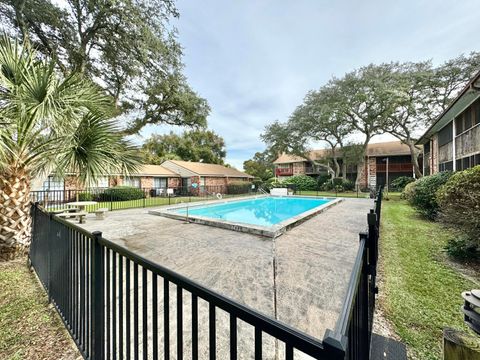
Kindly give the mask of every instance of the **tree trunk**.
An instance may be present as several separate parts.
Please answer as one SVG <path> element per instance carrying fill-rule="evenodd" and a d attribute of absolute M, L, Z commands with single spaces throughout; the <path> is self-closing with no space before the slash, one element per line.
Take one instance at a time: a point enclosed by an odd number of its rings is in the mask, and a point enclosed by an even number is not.
<path fill-rule="evenodd" d="M 343 181 L 346 181 L 347 179 L 347 168 L 346 159 L 344 156 L 342 159 L 342 177 Z"/>
<path fill-rule="evenodd" d="M 0 258 L 7 260 L 13 259 L 18 256 L 25 254 L 28 250 L 30 244 L 31 230 L 30 201 L 30 180 L 28 172 L 21 168 L 17 168 L 13 167 L 8 169 L 0 175 Z"/>
<path fill-rule="evenodd" d="M 335 157 L 334 155 L 333 160 L 335 167 L 335 177 L 339 177 L 340 175 L 340 166 L 338 162 L 338 160 L 336 156 Z"/>
<path fill-rule="evenodd" d="M 360 181 L 362 176 L 362 172 L 366 169 L 364 169 L 365 165 L 365 158 L 367 154 L 367 150 L 369 141 L 370 141 L 370 137 L 367 137 L 367 138 L 363 145 L 362 154 L 359 162 L 357 165 L 357 174 L 355 182 L 355 187 L 356 189 L 360 189 Z M 368 180 L 368 174 L 365 174 L 365 176 Z M 367 183 L 367 188 L 369 185 L 367 181 Z"/>
<path fill-rule="evenodd" d="M 415 146 L 414 142 L 410 139 L 404 142 L 406 142 L 410 150 L 411 156 L 411 160 L 413 165 L 415 176 L 417 179 L 422 177 L 424 175 L 423 174 L 419 166 L 418 159 L 419 155 L 419 151 Z"/>

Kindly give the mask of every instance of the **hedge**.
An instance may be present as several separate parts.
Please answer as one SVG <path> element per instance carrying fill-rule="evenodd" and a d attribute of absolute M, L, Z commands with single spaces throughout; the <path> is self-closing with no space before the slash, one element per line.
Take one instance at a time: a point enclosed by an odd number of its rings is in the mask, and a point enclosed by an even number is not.
<path fill-rule="evenodd" d="M 318 187 L 317 181 L 312 177 L 305 175 L 297 175 L 289 178 L 283 181 L 282 183 L 286 185 L 294 185 L 296 189 L 296 190 L 305 191 L 313 191 L 317 190 L 317 185 Z"/>
<path fill-rule="evenodd" d="M 232 182 L 227 185 L 227 193 L 230 194 L 244 194 L 249 192 L 251 188 L 252 184 L 250 182 L 238 181 L 236 182 Z"/>
<path fill-rule="evenodd" d="M 412 206 L 420 213 L 431 220 L 435 219 L 438 213 L 439 207 L 436 195 L 437 190 L 448 181 L 452 174 L 451 172 L 441 172 L 433 175 L 423 177 L 414 182 L 412 186 L 409 185 L 407 199 Z"/>
<path fill-rule="evenodd" d="M 142 189 L 128 186 L 116 186 L 118 187 L 108 188 L 102 193 L 98 195 L 100 201 L 125 201 L 142 199 L 146 196 Z"/>
<path fill-rule="evenodd" d="M 436 194 L 436 199 L 440 208 L 439 213 L 439 220 L 447 224 L 452 225 L 460 230 L 467 238 L 464 245 L 466 247 L 470 247 L 480 248 L 480 164 L 479 166 L 456 173 L 451 176 L 448 181 L 439 188 Z"/>
<path fill-rule="evenodd" d="M 400 176 L 392 181 L 391 186 L 394 189 L 398 191 L 403 191 L 408 184 L 413 182 L 416 180 L 412 177 L 404 176 Z"/>

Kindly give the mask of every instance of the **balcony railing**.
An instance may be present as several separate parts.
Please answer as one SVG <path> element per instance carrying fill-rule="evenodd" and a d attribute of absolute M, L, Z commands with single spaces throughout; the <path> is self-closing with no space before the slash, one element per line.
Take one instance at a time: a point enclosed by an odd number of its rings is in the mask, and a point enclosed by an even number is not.
<path fill-rule="evenodd" d="M 286 176 L 293 175 L 293 170 L 290 166 L 289 168 L 276 168 L 276 175 L 279 176 Z"/>
<path fill-rule="evenodd" d="M 410 163 L 390 163 L 388 166 L 388 171 L 391 172 L 412 172 L 413 170 L 413 165 Z M 379 172 L 386 172 L 386 165 L 385 163 L 381 164 L 376 163 L 376 171 Z"/>

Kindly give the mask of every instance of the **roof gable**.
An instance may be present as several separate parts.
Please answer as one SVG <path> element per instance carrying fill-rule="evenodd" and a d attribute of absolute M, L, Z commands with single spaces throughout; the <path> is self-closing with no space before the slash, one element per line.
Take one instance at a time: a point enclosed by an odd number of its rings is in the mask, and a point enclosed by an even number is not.
<path fill-rule="evenodd" d="M 177 160 L 168 160 L 161 164 L 171 169 L 177 167 L 184 169 L 188 172 L 192 173 L 199 176 L 231 177 L 248 178 L 253 178 L 253 176 L 249 175 L 234 168 L 230 168 L 223 165 L 206 163 L 185 161 Z"/>
<path fill-rule="evenodd" d="M 432 135 L 438 132 L 451 122 L 456 117 L 475 101 L 480 98 L 480 70 L 465 87 L 454 100 L 437 118 L 421 137 L 417 142 L 417 144 L 424 144 L 430 139 Z"/>

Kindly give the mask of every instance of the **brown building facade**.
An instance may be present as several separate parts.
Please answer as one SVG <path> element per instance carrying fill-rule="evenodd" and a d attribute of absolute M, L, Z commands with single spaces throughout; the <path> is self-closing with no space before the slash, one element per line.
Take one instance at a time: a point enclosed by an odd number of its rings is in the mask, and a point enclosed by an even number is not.
<path fill-rule="evenodd" d="M 419 140 L 418 144 L 423 146 L 425 160 L 423 170 L 424 175 L 428 175 L 443 171 L 458 171 L 467 169 L 480 164 L 480 71 L 460 93 L 452 103 L 436 120 Z"/>
<path fill-rule="evenodd" d="M 192 188 L 198 190 L 206 191 L 207 188 L 212 191 L 225 193 L 227 185 L 236 182 L 250 182 L 253 177 L 238 170 L 221 165 L 172 160 L 164 162 L 162 165 L 144 165 L 138 172 L 127 177 L 113 174 L 99 177 L 96 184 L 91 187 L 100 188 L 107 188 L 117 186 L 130 186 L 145 189 L 172 189 L 176 191 L 180 189 Z M 78 182 L 76 176 L 70 175 L 62 179 L 50 176 L 42 183 L 37 185 L 33 190 L 82 190 L 83 188 Z"/>
<path fill-rule="evenodd" d="M 385 185 L 387 180 L 387 171 L 389 184 L 398 177 L 403 176 L 414 177 L 414 172 L 409 147 L 399 141 L 390 141 L 392 142 L 374 143 L 368 145 L 367 156 L 365 159 L 365 164 L 362 170 L 360 186 L 364 188 L 374 188 L 380 185 Z M 302 174 L 315 177 L 326 172 L 325 168 L 320 167 L 313 165 L 311 161 L 295 155 L 282 154 L 274 163 L 275 167 L 275 174 L 278 179 L 282 180 L 292 176 Z M 321 162 L 328 161 L 331 156 L 331 151 L 326 149 L 310 151 L 309 158 Z M 355 180 L 357 173 L 357 166 L 347 166 L 347 177 L 351 180 Z M 339 162 L 341 162 L 341 154 L 338 154 Z M 387 158 L 388 160 L 388 169 L 387 166 Z"/>

